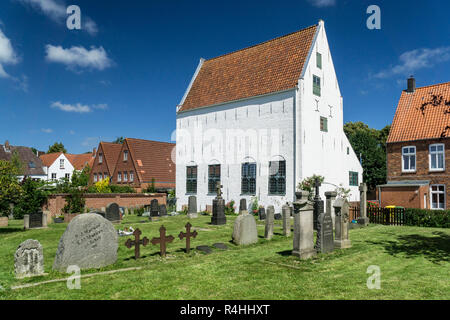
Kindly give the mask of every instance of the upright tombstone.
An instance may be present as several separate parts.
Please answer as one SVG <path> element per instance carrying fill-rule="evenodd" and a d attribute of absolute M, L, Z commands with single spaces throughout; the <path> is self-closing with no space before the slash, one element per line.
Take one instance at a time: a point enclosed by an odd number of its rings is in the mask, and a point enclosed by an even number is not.
<path fill-rule="evenodd" d="M 317 252 L 324 253 L 330 252 L 334 250 L 333 228 L 333 224 L 330 212 L 323 212 L 318 216 L 317 231 L 317 236 L 315 248 L 316 248 Z"/>
<path fill-rule="evenodd" d="M 0 217 L 0 227 L 7 227 L 9 223 L 9 218 L 7 217 Z"/>
<path fill-rule="evenodd" d="M 167 208 L 165 204 L 162 204 L 161 206 L 160 204 L 159 215 L 162 217 L 167 216 Z"/>
<path fill-rule="evenodd" d="M 216 186 L 217 190 L 217 195 L 215 199 L 213 201 L 213 214 L 211 220 L 211 224 L 214 225 L 222 225 L 226 224 L 225 207 L 225 200 L 221 197 L 222 193 L 221 191 L 222 185 L 218 181 Z"/>
<path fill-rule="evenodd" d="M 149 219 L 152 221 L 157 221 L 159 218 L 159 206 L 158 201 L 157 199 L 153 199 L 151 202 L 150 207 L 150 214 Z"/>
<path fill-rule="evenodd" d="M 314 184 L 315 188 L 314 207 L 314 229 L 317 230 L 318 226 L 318 219 L 320 215 L 324 212 L 324 201 L 320 199 L 319 188 L 322 185 L 317 177 Z"/>
<path fill-rule="evenodd" d="M 330 212 L 332 218 L 333 226 L 333 231 L 335 228 L 335 213 L 333 204 L 336 198 L 337 194 L 337 192 L 335 191 L 327 191 L 326 193 L 325 191 L 326 203 L 326 211 L 329 212 Z"/>
<path fill-rule="evenodd" d="M 244 198 L 240 200 L 240 204 L 239 211 L 240 214 L 248 214 L 248 210 L 246 202 L 246 199 Z"/>
<path fill-rule="evenodd" d="M 294 225 L 293 248 L 292 255 L 299 257 L 301 259 L 308 259 L 316 255 L 316 251 L 314 247 L 313 217 L 313 207 L 308 200 L 309 193 L 306 191 L 296 192 L 296 200 L 293 204 L 294 210 Z"/>
<path fill-rule="evenodd" d="M 245 199 L 242 199 L 240 205 L 240 214 L 235 220 L 232 237 L 233 242 L 237 245 L 247 245 L 257 243 L 258 239 L 257 228 L 256 221 L 253 215 L 248 214 L 248 210 L 242 208 L 246 208 Z"/>
<path fill-rule="evenodd" d="M 191 195 L 188 199 L 188 211 L 187 216 L 190 218 L 197 218 L 198 216 L 197 203 L 196 196 Z"/>
<path fill-rule="evenodd" d="M 9 208 L 10 206 L 10 210 L 9 217 L 8 215 L 9 220 L 13 220 L 14 218 L 14 204 L 12 203 L 10 203 Z"/>
<path fill-rule="evenodd" d="M 290 207 L 287 205 L 283 205 L 282 208 L 283 227 L 283 235 L 286 236 L 290 236 L 291 230 L 291 218 L 290 220 L 291 212 Z"/>
<path fill-rule="evenodd" d="M 113 223 L 120 222 L 121 218 L 120 217 L 120 211 L 119 206 L 118 204 L 113 202 L 114 203 L 109 203 L 106 208 L 105 214 L 105 218 L 109 221 Z"/>
<path fill-rule="evenodd" d="M 60 240 L 53 265 L 53 269 L 57 270 L 61 272 L 66 272 L 68 266 L 73 265 L 77 265 L 80 269 L 99 268 L 113 264 L 117 261 L 118 239 L 118 235 L 112 223 L 98 214 L 92 213 L 87 213 L 76 216 L 68 225 Z"/>
<path fill-rule="evenodd" d="M 274 207 L 275 206 L 271 205 L 267 207 L 266 219 L 265 228 L 265 239 L 269 240 L 272 239 L 273 235 L 274 225 Z"/>
<path fill-rule="evenodd" d="M 343 249 L 344 248 L 351 248 L 351 242 L 349 239 L 349 204 L 347 200 L 342 198 L 338 198 L 334 203 L 334 207 L 336 214 L 335 236 L 334 245 L 335 248 Z"/>
<path fill-rule="evenodd" d="M 43 248 L 39 241 L 30 239 L 20 244 L 15 254 L 15 272 L 16 278 L 21 278 L 37 276 L 44 274 L 44 263 Z"/>
<path fill-rule="evenodd" d="M 358 224 L 360 224 L 366 226 L 369 224 L 369 219 L 367 215 L 367 187 L 366 183 L 361 183 L 359 187 L 360 195 L 360 218 L 358 218 Z"/>
<path fill-rule="evenodd" d="M 45 228 L 47 227 L 47 214 L 45 214 L 41 211 L 38 212 L 29 214 L 30 215 L 24 215 L 24 229 Z"/>
<path fill-rule="evenodd" d="M 264 207 L 260 207 L 258 213 L 259 220 L 265 220 L 266 218 L 266 214 L 265 209 Z"/>

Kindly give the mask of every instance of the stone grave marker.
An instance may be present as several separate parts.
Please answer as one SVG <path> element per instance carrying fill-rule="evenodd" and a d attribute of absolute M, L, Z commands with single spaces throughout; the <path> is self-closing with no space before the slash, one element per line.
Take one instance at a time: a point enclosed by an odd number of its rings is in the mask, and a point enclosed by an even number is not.
<path fill-rule="evenodd" d="M 118 239 L 118 234 L 111 222 L 99 215 L 94 213 L 85 213 L 77 216 L 70 222 L 60 240 L 53 265 L 53 269 L 57 270 L 61 272 L 66 272 L 68 266 L 73 265 L 77 265 L 80 269 L 99 268 L 113 264 L 117 261 Z"/>
<path fill-rule="evenodd" d="M 274 220 L 282 220 L 283 218 L 281 213 L 275 213 L 274 216 Z"/>
<path fill-rule="evenodd" d="M 217 182 L 217 196 L 213 201 L 213 214 L 211 220 L 211 224 L 214 225 L 222 225 L 226 224 L 225 207 L 225 200 L 222 198 L 221 193 L 222 195 L 221 189 L 223 186 L 219 183 L 221 182 Z"/>
<path fill-rule="evenodd" d="M 245 210 L 245 214 L 241 214 L 235 219 L 233 232 L 232 237 L 233 242 L 237 245 L 247 245 L 257 243 L 258 239 L 257 228 L 256 221 L 253 215 L 248 214 L 247 210 Z"/>
<path fill-rule="evenodd" d="M 291 210 L 289 206 L 287 205 L 283 205 L 282 207 L 283 225 L 283 235 L 286 236 L 290 236 L 291 230 Z"/>
<path fill-rule="evenodd" d="M 160 205 L 160 209 L 159 212 L 161 217 L 167 216 L 168 215 L 167 212 L 167 208 L 165 204 L 161 204 L 163 205 Z"/>
<path fill-rule="evenodd" d="M 325 253 L 333 251 L 334 247 L 333 230 L 333 225 L 331 216 L 331 212 L 322 212 L 318 218 L 317 229 L 317 236 L 316 243 L 315 247 L 318 252 Z"/>
<path fill-rule="evenodd" d="M 106 208 L 105 214 L 105 218 L 109 221 L 114 223 L 116 222 L 120 222 L 121 218 L 120 217 L 120 209 L 118 204 L 113 202 L 114 203 L 109 203 Z"/>
<path fill-rule="evenodd" d="M 265 230 L 265 239 L 269 239 L 268 240 L 272 239 L 273 235 L 274 227 L 274 207 L 275 206 L 271 205 L 267 207 Z"/>
<path fill-rule="evenodd" d="M 160 255 L 161 257 L 165 257 L 166 255 L 166 247 L 167 249 L 166 243 L 170 243 L 173 242 L 174 238 L 173 236 L 166 236 L 166 228 L 162 225 L 160 228 L 160 237 L 158 238 L 154 237 L 151 241 L 152 244 L 155 245 L 160 244 Z"/>
<path fill-rule="evenodd" d="M 39 241 L 29 239 L 19 245 L 14 257 L 15 259 L 15 272 L 16 278 L 23 278 L 28 277 L 39 276 L 44 274 L 44 263 L 43 248 Z"/>
<path fill-rule="evenodd" d="M 293 248 L 292 254 L 302 259 L 307 259 L 316 255 L 316 251 L 314 247 L 313 216 L 313 207 L 308 200 L 309 192 L 301 190 L 303 191 L 296 192 L 296 200 L 293 204 L 294 210 L 294 225 Z"/>
<path fill-rule="evenodd" d="M 324 211 L 324 201 L 320 199 L 319 188 L 322 185 L 317 177 L 314 184 L 315 189 L 314 206 L 314 229 L 317 230 L 318 218 Z"/>
<path fill-rule="evenodd" d="M 196 196 L 191 195 L 188 199 L 188 211 L 187 216 L 190 218 L 196 218 L 198 217 L 197 202 Z"/>
<path fill-rule="evenodd" d="M 157 199 L 153 199 L 151 202 L 150 207 L 150 215 L 149 217 L 151 221 L 158 221 L 159 219 L 159 206 L 158 201 Z"/>
<path fill-rule="evenodd" d="M 194 238 L 198 235 L 197 231 L 194 230 L 192 233 L 191 230 L 192 225 L 188 222 L 185 227 L 186 227 L 186 233 L 180 232 L 179 236 L 180 240 L 183 240 L 183 238 L 186 238 L 186 253 L 189 253 L 190 251 L 190 241 L 191 237 Z"/>
<path fill-rule="evenodd" d="M 360 195 L 360 218 L 358 218 L 358 224 L 365 226 L 369 225 L 369 219 L 367 215 L 367 187 L 366 183 L 362 182 L 359 187 Z"/>
<path fill-rule="evenodd" d="M 7 217 L 0 217 L 0 227 L 7 227 L 9 223 L 9 218 Z"/>
<path fill-rule="evenodd" d="M 30 215 L 24 215 L 24 229 L 45 228 L 47 227 L 47 215 L 45 214 L 41 211 L 38 212 L 29 214 Z"/>
<path fill-rule="evenodd" d="M 332 219 L 333 223 L 333 231 L 335 227 L 335 213 L 333 204 L 336 199 L 337 193 L 336 191 L 327 191 L 326 193 L 325 191 L 326 203 L 326 211 L 330 212 L 331 214 Z"/>
<path fill-rule="evenodd" d="M 349 204 L 347 200 L 342 198 L 338 198 L 334 203 L 334 207 L 336 215 L 335 226 L 335 234 L 334 247 L 339 249 L 348 248 L 352 247 L 349 237 Z"/>
<path fill-rule="evenodd" d="M 138 228 L 133 232 L 133 236 L 135 237 L 135 240 L 128 239 L 125 243 L 125 246 L 129 249 L 131 249 L 134 245 L 135 249 L 135 258 L 136 260 L 140 258 L 140 245 L 145 246 L 149 243 L 149 239 L 146 237 L 142 238 L 144 239 L 140 239 L 142 232 Z"/>
<path fill-rule="evenodd" d="M 260 207 L 258 211 L 258 214 L 259 220 L 265 220 L 266 218 L 265 208 L 264 207 Z"/>
<path fill-rule="evenodd" d="M 196 248 L 197 250 L 202 252 L 206 254 L 208 254 L 212 253 L 212 250 L 209 246 L 205 245 L 200 245 L 202 246 L 197 246 Z"/>
<path fill-rule="evenodd" d="M 214 247 L 221 250 L 228 250 L 228 246 L 223 243 L 214 243 L 213 246 Z"/>
<path fill-rule="evenodd" d="M 242 214 L 247 214 L 248 212 L 247 204 L 246 203 L 246 199 L 244 198 L 240 200 L 239 213 Z"/>

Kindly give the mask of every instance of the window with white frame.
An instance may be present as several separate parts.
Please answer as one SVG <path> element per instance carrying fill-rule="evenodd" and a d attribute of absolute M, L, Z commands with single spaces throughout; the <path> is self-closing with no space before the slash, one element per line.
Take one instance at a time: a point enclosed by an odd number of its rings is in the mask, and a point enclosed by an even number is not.
<path fill-rule="evenodd" d="M 416 148 L 417 147 L 413 146 L 402 147 L 402 172 L 415 172 L 416 170 Z"/>
<path fill-rule="evenodd" d="M 60 159 L 60 169 L 64 169 L 64 159 Z"/>
<path fill-rule="evenodd" d="M 99 172 L 98 177 L 99 180 L 103 180 L 103 175 L 104 174 L 100 173 Z"/>
<path fill-rule="evenodd" d="M 103 161 L 103 154 L 101 153 L 99 153 L 99 158 L 98 163 L 102 163 Z"/>
<path fill-rule="evenodd" d="M 125 171 L 123 174 L 123 181 L 126 182 L 128 181 L 128 172 Z"/>
<path fill-rule="evenodd" d="M 99 181 L 97 179 L 97 173 L 94 173 L 94 179 L 93 177 L 94 181 L 95 182 Z"/>
<path fill-rule="evenodd" d="M 444 210 L 445 208 L 445 186 L 443 185 L 431 185 L 430 188 L 430 193 L 431 209 L 440 209 Z"/>
<path fill-rule="evenodd" d="M 118 176 L 117 181 L 120 182 L 122 181 L 122 176 L 121 172 L 118 172 Z"/>
<path fill-rule="evenodd" d="M 51 179 L 54 180 L 56 180 L 56 176 L 57 178 L 56 173 L 52 173 L 51 175 Z"/>
<path fill-rule="evenodd" d="M 430 168 L 429 166 L 430 171 L 441 171 L 445 169 L 445 159 L 444 144 L 433 144 L 429 146 L 429 158 Z"/>
<path fill-rule="evenodd" d="M 123 156 L 123 161 L 127 161 L 128 157 L 128 150 L 125 150 Z"/>
<path fill-rule="evenodd" d="M 66 173 L 65 176 L 66 179 L 70 179 L 70 173 Z"/>
<path fill-rule="evenodd" d="M 135 181 L 134 180 L 134 172 L 132 171 L 130 171 L 129 180 L 131 182 Z"/>

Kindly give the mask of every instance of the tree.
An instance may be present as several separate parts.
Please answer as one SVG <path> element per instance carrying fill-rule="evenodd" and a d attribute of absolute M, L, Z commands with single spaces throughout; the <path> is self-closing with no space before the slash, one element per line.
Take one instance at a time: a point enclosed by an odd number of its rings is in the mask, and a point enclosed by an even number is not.
<path fill-rule="evenodd" d="M 57 152 L 67 153 L 67 151 L 62 143 L 60 141 L 59 143 L 55 142 L 52 146 L 49 146 L 49 148 L 47 152 L 47 154 L 52 153 L 59 153 Z"/>
<path fill-rule="evenodd" d="M 9 211 L 9 205 L 12 203 L 17 203 L 20 198 L 22 194 L 22 189 L 20 185 L 17 177 L 19 174 L 18 170 L 10 161 L 0 160 L 0 215 L 6 215 Z"/>
<path fill-rule="evenodd" d="M 17 175 L 23 175 L 24 170 L 23 169 L 23 164 L 17 151 L 18 150 L 14 150 L 12 153 L 10 160 L 10 162 L 17 170 Z"/>
<path fill-rule="evenodd" d="M 385 126 L 383 129 L 379 130 L 374 129 L 361 122 L 349 123 L 344 124 L 344 131 L 346 134 L 353 149 L 358 157 L 361 156 L 363 171 L 363 179 L 367 184 L 369 189 L 374 189 L 377 185 L 386 183 L 386 141 L 389 134 L 390 125 Z"/>
<path fill-rule="evenodd" d="M 119 144 L 123 144 L 124 140 L 124 137 L 120 136 L 122 137 L 118 137 L 111 143 Z"/>
<path fill-rule="evenodd" d="M 16 205 L 14 209 L 14 217 L 17 219 L 22 219 L 25 214 L 29 214 L 31 213 L 38 212 L 46 202 L 50 192 L 46 190 L 46 182 L 39 180 L 35 180 L 31 178 L 27 177 L 21 182 L 22 191 L 22 195 Z"/>
<path fill-rule="evenodd" d="M 87 187 L 89 183 L 89 181 L 91 169 L 87 164 L 83 169 L 82 171 L 74 171 L 71 178 L 72 186 L 77 187 Z"/>

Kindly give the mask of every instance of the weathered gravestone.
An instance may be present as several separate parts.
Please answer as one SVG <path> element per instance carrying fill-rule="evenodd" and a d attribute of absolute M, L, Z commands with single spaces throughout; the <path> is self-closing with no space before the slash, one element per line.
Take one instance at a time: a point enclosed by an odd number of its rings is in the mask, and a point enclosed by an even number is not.
<path fill-rule="evenodd" d="M 314 247 L 313 217 L 313 207 L 308 200 L 309 192 L 301 190 L 303 191 L 296 192 L 296 200 L 293 204 L 294 210 L 294 225 L 293 248 L 292 254 L 302 259 L 307 259 L 316 255 L 316 251 Z"/>
<path fill-rule="evenodd" d="M 247 209 L 246 199 L 244 198 L 240 200 L 240 204 L 239 211 L 240 214 L 244 214 L 248 213 L 248 207 Z"/>
<path fill-rule="evenodd" d="M 330 212 L 322 212 L 318 218 L 317 229 L 317 236 L 316 243 L 315 247 L 318 252 L 325 253 L 333 251 L 334 247 L 333 230 L 333 224 Z"/>
<path fill-rule="evenodd" d="M 337 192 L 335 191 L 327 191 L 326 193 L 325 191 L 326 203 L 326 211 L 330 212 L 332 218 L 333 226 L 333 231 L 335 227 L 335 213 L 333 204 L 336 198 L 337 194 Z"/>
<path fill-rule="evenodd" d="M 222 185 L 218 181 L 216 186 L 217 190 L 217 196 L 213 201 L 213 214 L 211 220 L 211 224 L 214 225 L 222 225 L 226 224 L 225 207 L 225 200 L 221 197 L 222 193 L 221 191 Z"/>
<path fill-rule="evenodd" d="M 159 213 L 161 217 L 167 216 L 167 208 L 165 204 L 161 204 L 163 205 L 160 205 L 160 208 Z"/>
<path fill-rule="evenodd" d="M 290 236 L 291 230 L 291 208 L 287 205 L 283 205 L 282 208 L 283 226 L 283 235 L 288 236 Z"/>
<path fill-rule="evenodd" d="M 221 250 L 228 250 L 228 246 L 223 243 L 215 243 L 214 242 L 213 247 Z"/>
<path fill-rule="evenodd" d="M 197 218 L 198 216 L 197 207 L 197 203 L 196 196 L 191 195 L 188 199 L 188 211 L 187 216 L 190 218 Z"/>
<path fill-rule="evenodd" d="M 202 252 L 206 254 L 208 254 L 212 253 L 212 249 L 209 246 L 205 245 L 201 245 L 196 247 L 197 250 Z"/>
<path fill-rule="evenodd" d="M 15 272 L 16 278 L 23 278 L 28 277 L 39 276 L 44 274 L 44 263 L 43 248 L 39 241 L 35 240 L 27 240 L 20 244 L 15 254 Z"/>
<path fill-rule="evenodd" d="M 149 217 L 151 221 L 155 221 L 159 220 L 159 206 L 158 201 L 157 199 L 153 199 L 151 202 L 150 207 L 150 215 Z"/>
<path fill-rule="evenodd" d="M 320 199 L 319 188 L 322 185 L 317 177 L 314 184 L 315 189 L 314 206 L 314 229 L 318 231 L 318 221 L 319 217 L 324 211 L 324 201 Z"/>
<path fill-rule="evenodd" d="M 116 222 L 120 222 L 120 212 L 119 205 L 116 203 L 109 203 L 106 208 L 105 217 L 108 221 L 115 223 Z"/>
<path fill-rule="evenodd" d="M 247 245 L 257 243 L 258 239 L 256 221 L 253 215 L 248 214 L 247 210 L 243 211 L 240 211 L 244 214 L 240 214 L 235 220 L 233 232 L 232 237 L 233 242 L 237 245 Z"/>
<path fill-rule="evenodd" d="M 335 248 L 343 249 L 344 248 L 351 248 L 351 242 L 349 239 L 349 204 L 347 200 L 342 198 L 338 198 L 334 203 L 334 207 L 336 215 L 335 226 L 335 237 L 334 244 Z"/>
<path fill-rule="evenodd" d="M 93 213 L 85 213 L 77 216 L 70 222 L 59 243 L 54 263 L 52 268 L 61 272 L 65 272 L 70 265 L 77 265 L 80 269 L 99 268 L 113 264 L 117 261 L 118 235 L 112 223 L 101 216 Z"/>
<path fill-rule="evenodd" d="M 366 183 L 361 183 L 359 187 L 360 195 L 360 218 L 358 218 L 358 224 L 365 226 L 369 225 L 369 219 L 367 215 L 367 187 Z"/>
<path fill-rule="evenodd" d="M 274 227 L 274 207 L 275 206 L 271 205 L 267 207 L 267 208 L 265 228 L 265 239 L 269 239 L 268 240 L 272 239 L 273 235 Z"/>
<path fill-rule="evenodd" d="M 30 215 L 24 215 L 24 229 L 45 228 L 47 227 L 47 214 L 45 214 L 41 211 L 38 212 L 29 214 Z"/>
<path fill-rule="evenodd" d="M 265 220 L 266 218 L 265 208 L 264 207 L 260 207 L 262 208 L 259 208 L 258 214 L 259 220 Z"/>

